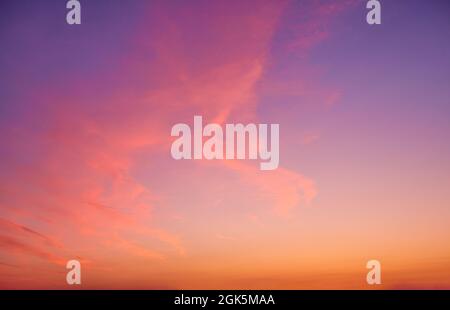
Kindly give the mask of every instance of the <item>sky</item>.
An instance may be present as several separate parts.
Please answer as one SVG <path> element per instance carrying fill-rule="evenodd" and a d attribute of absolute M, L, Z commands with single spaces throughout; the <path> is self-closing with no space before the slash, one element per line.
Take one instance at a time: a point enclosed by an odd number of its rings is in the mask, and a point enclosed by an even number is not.
<path fill-rule="evenodd" d="M 105 0 L 81 1 L 82 25 L 67 25 L 65 1 L 8 1 L 0 3 L 0 289 L 450 289 L 450 87 L 450 6 L 447 0 L 382 1 L 382 24 L 367 25 L 365 0 L 330 1 L 320 0 L 134 1 Z M 193 115 L 201 115 L 206 123 L 277 123 L 280 127 L 280 167 L 262 172 L 255 160 L 174 160 L 170 154 L 172 125 L 179 123 L 193 124 Z M 72 259 L 81 261 L 82 285 L 78 287 L 66 285 L 66 262 Z M 381 263 L 382 285 L 370 286 L 366 283 L 366 263 L 373 258 Z"/>

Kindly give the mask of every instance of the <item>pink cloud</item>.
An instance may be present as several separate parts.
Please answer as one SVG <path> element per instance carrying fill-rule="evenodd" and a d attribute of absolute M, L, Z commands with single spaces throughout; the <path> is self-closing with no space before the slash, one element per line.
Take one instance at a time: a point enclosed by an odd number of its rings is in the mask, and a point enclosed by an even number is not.
<path fill-rule="evenodd" d="M 258 121 L 258 103 L 265 90 L 259 88 L 271 63 L 271 45 L 282 15 L 290 3 L 284 1 L 228 2 L 208 2 L 208 11 L 197 12 L 194 8 L 182 10 L 162 1 L 157 10 L 149 10 L 149 18 L 140 22 L 128 49 L 121 59 L 117 59 L 117 79 L 107 93 L 97 93 L 96 86 L 105 82 L 101 72 L 84 80 L 73 80 L 73 97 L 59 91 L 57 80 L 50 89 L 38 89 L 29 97 L 43 106 L 40 112 L 23 118 L 32 125 L 19 130 L 12 130 L 3 134 L 10 137 L 6 142 L 13 153 L 30 155 L 31 160 L 27 162 L 16 158 L 10 159 L 9 176 L 0 178 L 3 196 L 1 229 L 9 233 L 1 236 L 0 247 L 2 251 L 39 257 L 53 264 L 62 264 L 65 259 L 80 257 L 96 266 L 112 253 L 125 256 L 130 266 L 141 257 L 159 261 L 171 256 L 181 257 L 190 252 L 183 242 L 183 234 L 168 225 L 164 227 L 155 220 L 155 211 L 167 216 L 160 194 L 138 177 L 139 172 L 146 169 L 148 163 L 158 159 L 157 154 L 169 154 L 171 140 L 170 128 L 174 123 L 191 121 L 194 115 L 202 115 L 210 122 L 223 123 L 237 119 L 241 122 Z M 246 162 L 224 161 L 218 166 L 239 176 L 239 181 L 256 189 L 260 195 L 268 198 L 277 214 L 286 217 L 294 207 L 307 204 L 318 194 L 314 181 L 285 167 L 267 173 Z M 317 15 L 320 23 L 339 9 L 334 6 L 318 6 L 306 28 L 297 28 L 292 48 L 306 53 L 315 44 L 326 37 L 327 33 L 321 31 L 321 24 L 315 22 Z M 165 173 L 163 163 L 153 170 L 146 172 L 149 178 L 157 179 Z M 33 222 L 33 230 L 17 223 Z M 31 245 L 37 239 L 43 247 Z M 11 236 L 12 231 L 21 237 Z"/>

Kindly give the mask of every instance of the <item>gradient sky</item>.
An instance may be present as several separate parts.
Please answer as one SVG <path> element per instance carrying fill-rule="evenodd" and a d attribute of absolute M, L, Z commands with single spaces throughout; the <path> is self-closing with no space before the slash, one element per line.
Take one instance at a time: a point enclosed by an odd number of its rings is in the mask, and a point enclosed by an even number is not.
<path fill-rule="evenodd" d="M 70 26 L 65 23 L 65 1 L 9 1 L 0 3 L 0 288 L 70 288 L 65 281 L 67 260 L 78 259 L 82 265 L 82 288 L 254 289 L 373 288 L 366 284 L 366 262 L 372 258 L 381 262 L 383 284 L 377 288 L 450 288 L 450 36 L 449 1 L 382 1 L 382 25 L 370 26 L 365 22 L 366 1 L 278 1 L 156 1 L 82 0 L 82 25 Z M 258 161 L 174 161 L 170 155 L 170 128 L 177 123 L 192 124 L 194 115 L 202 115 L 206 123 L 280 123 L 280 168 L 272 171 L 259 171 Z"/>

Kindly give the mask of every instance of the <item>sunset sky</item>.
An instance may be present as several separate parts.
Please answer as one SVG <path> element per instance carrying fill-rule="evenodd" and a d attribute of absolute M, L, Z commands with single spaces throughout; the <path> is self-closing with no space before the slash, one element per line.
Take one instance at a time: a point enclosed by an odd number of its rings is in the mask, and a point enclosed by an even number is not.
<path fill-rule="evenodd" d="M 66 283 L 66 262 L 74 258 L 81 262 L 83 289 L 450 289 L 450 1 L 382 0 L 382 25 L 366 24 L 366 0 L 292 0 L 160 1 L 82 0 L 82 25 L 67 25 L 65 1 L 8 0 L 0 2 L 0 289 L 78 289 Z M 260 171 L 258 160 L 174 160 L 170 155 L 172 125 L 179 123 L 193 124 L 193 115 L 201 115 L 206 123 L 280 124 L 280 167 L 274 171 Z M 366 263 L 373 258 L 381 262 L 382 286 L 368 286 Z"/>

